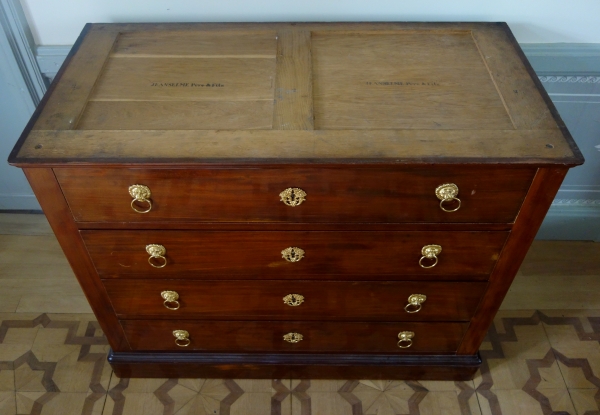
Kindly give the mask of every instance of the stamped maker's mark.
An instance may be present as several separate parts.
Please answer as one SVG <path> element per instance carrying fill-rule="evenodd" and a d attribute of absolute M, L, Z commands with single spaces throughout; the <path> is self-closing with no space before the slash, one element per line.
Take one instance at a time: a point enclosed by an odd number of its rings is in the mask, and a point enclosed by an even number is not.
<path fill-rule="evenodd" d="M 425 82 L 421 81 L 366 81 L 366 85 L 373 86 L 440 86 L 439 82 L 433 81 L 429 81 Z"/>
<path fill-rule="evenodd" d="M 201 88 L 204 87 L 213 88 L 223 87 L 226 85 L 219 83 L 198 83 L 190 82 L 178 83 L 180 82 L 175 83 L 171 82 L 172 83 L 166 83 L 154 82 L 149 86 L 154 87 L 171 87 L 176 88 L 197 87 Z"/>

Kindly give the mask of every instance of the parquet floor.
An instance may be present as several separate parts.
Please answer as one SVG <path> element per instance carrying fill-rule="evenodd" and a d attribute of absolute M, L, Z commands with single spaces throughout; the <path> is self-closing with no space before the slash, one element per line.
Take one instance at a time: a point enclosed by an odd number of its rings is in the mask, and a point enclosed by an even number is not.
<path fill-rule="evenodd" d="M 29 414 L 91 414 L 98 415 L 207 414 L 382 415 L 427 414 L 512 415 L 559 414 L 600 415 L 600 243 L 539 241 L 534 244 L 481 349 L 484 365 L 473 381 L 457 382 L 350 380 L 153 379 L 118 379 L 105 361 L 108 346 L 62 253 L 41 215 L 0 214 L 0 415 Z"/>

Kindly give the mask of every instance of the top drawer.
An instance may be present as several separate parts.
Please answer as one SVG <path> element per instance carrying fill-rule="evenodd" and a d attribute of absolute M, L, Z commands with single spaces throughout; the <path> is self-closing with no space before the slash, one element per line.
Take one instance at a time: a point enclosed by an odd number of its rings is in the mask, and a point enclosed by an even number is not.
<path fill-rule="evenodd" d="M 384 223 L 420 222 L 465 223 L 513 223 L 535 173 L 535 168 L 510 168 L 504 167 L 419 165 L 392 167 L 295 167 L 275 168 L 132 169 L 120 168 L 56 168 L 55 173 L 76 221 L 86 222 L 103 221 L 127 222 L 178 221 L 227 222 Z M 442 211 L 436 192 L 437 186 L 453 182 L 458 188 L 459 209 L 452 212 Z M 280 194 L 289 188 L 298 188 L 305 192 L 304 201 L 296 206 L 288 206 L 281 199 Z M 150 189 L 149 201 L 134 202 L 128 188 L 133 185 L 144 185 Z M 449 211 L 458 207 L 458 201 L 452 200 L 443 204 Z M 146 213 L 137 213 L 132 207 L 141 211 L 149 209 L 151 203 L 151 209 Z"/>

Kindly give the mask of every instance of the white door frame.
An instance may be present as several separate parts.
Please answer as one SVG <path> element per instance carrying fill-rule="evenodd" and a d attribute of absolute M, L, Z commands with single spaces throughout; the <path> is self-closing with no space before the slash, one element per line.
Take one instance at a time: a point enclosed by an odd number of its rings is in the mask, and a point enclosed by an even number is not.
<path fill-rule="evenodd" d="M 40 210 L 39 205 L 21 170 L 8 165 L 7 160 L 9 154 L 46 90 L 46 85 L 35 58 L 35 48 L 32 35 L 26 20 L 21 5 L 18 0 L 0 0 L 0 184 L 0 210 L 7 211 L 15 210 L 22 211 Z"/>

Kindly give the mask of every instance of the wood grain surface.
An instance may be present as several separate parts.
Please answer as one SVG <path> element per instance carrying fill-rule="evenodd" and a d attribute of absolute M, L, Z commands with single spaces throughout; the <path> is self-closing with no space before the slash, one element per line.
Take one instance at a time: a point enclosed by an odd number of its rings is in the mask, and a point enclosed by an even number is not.
<path fill-rule="evenodd" d="M 543 99 L 543 95 L 528 71 L 526 66 L 514 48 L 519 48 L 518 44 L 512 42 L 513 38 L 505 23 L 506 30 L 499 31 L 492 27 L 488 27 L 472 31 L 472 35 L 480 51 L 482 59 L 485 63 L 510 116 L 515 128 L 523 130 L 536 130 L 557 129 L 558 127 L 551 110 Z"/>
<path fill-rule="evenodd" d="M 144 350 L 187 351 L 282 352 L 341 352 L 350 353 L 354 352 L 410 354 L 415 353 L 433 353 L 442 354 L 455 352 L 468 323 L 423 323 L 401 322 L 392 323 L 304 322 L 285 321 L 281 322 L 205 321 L 171 320 L 123 320 L 121 324 L 126 334 L 127 339 L 134 351 Z M 411 348 L 401 349 L 397 346 L 400 331 L 413 331 L 415 334 Z M 188 347 L 180 347 L 175 344 L 173 330 L 188 330 L 191 343 Z M 293 332 L 302 334 L 304 339 L 297 343 L 289 343 L 283 340 L 284 335 Z"/>
<path fill-rule="evenodd" d="M 198 33 L 184 35 L 176 32 L 159 39 L 146 33 L 125 33 L 119 36 L 91 95 L 77 127 L 86 130 L 111 129 L 120 130 L 161 129 L 270 129 L 272 125 L 274 84 L 276 63 L 276 32 L 266 33 L 215 33 L 203 36 Z"/>
<path fill-rule="evenodd" d="M 574 165 L 583 163 L 582 155 L 564 139 L 561 130 L 528 131 L 512 130 L 442 130 L 252 130 L 237 131 L 217 130 L 149 130 L 31 131 L 25 143 L 17 149 L 9 161 L 16 165 L 37 165 L 41 163 L 56 166 L 70 164 L 124 165 L 134 163 L 169 166 L 176 164 L 180 166 L 204 164 L 285 164 L 296 163 L 375 164 L 379 163 L 398 164 L 424 164 L 428 163 L 530 165 Z"/>
<path fill-rule="evenodd" d="M 75 128 L 91 94 L 98 77 L 102 72 L 108 56 L 118 36 L 118 31 L 113 27 L 109 28 L 100 26 L 90 25 L 89 31 L 79 46 L 78 50 L 69 61 L 65 71 L 61 73 L 62 81 L 49 91 L 48 100 L 43 103 L 44 109 L 40 114 L 33 128 L 39 130 L 70 130 Z"/>
<path fill-rule="evenodd" d="M 165 58 L 169 59 L 173 57 L 200 58 L 215 58 L 215 59 L 236 57 L 241 58 L 274 59 L 277 41 L 277 33 L 275 29 L 241 31 L 231 30 L 209 31 L 203 30 L 198 24 L 196 31 L 182 30 L 167 30 L 157 37 L 154 31 L 145 31 L 125 30 L 121 32 L 111 54 L 112 58 L 137 58 L 144 57 Z"/>
<path fill-rule="evenodd" d="M 315 129 L 451 129 L 506 130 L 514 127 L 469 31 L 451 33 L 394 33 L 359 32 L 349 33 L 313 32 L 312 48 L 314 73 Z"/>
<path fill-rule="evenodd" d="M 435 24 L 417 23 L 202 24 L 92 24 L 41 112 L 33 134 L 19 142 L 20 155 L 12 154 L 11 163 L 51 163 L 59 158 L 71 161 L 137 161 L 150 158 L 183 162 L 226 158 L 237 160 L 291 158 L 298 160 L 404 158 L 421 161 L 429 156 L 481 160 L 580 164 L 582 159 L 541 85 L 534 79 L 506 24 L 464 23 Z M 306 133 L 313 129 L 343 134 L 262 135 L 272 129 Z M 261 129 L 260 140 L 245 143 L 251 129 Z M 112 132 L 131 131 L 133 135 L 108 142 Z M 67 134 L 75 128 L 87 131 L 83 137 Z M 518 144 L 526 136 L 537 138 L 523 147 Z M 157 138 L 156 133 L 167 130 L 167 139 Z M 348 130 L 350 137 L 360 135 L 360 140 L 345 139 Z M 410 139 L 405 147 L 402 137 Z M 430 134 L 442 130 L 445 135 Z M 171 135 L 171 130 L 185 133 Z M 455 147 L 453 137 L 461 143 Z"/>
<path fill-rule="evenodd" d="M 443 223 L 512 223 L 536 170 L 527 167 L 507 169 L 484 166 L 437 166 L 411 166 L 360 168 L 342 168 L 300 167 L 296 168 L 198 169 L 194 170 L 70 168 L 54 169 L 76 221 L 151 222 L 162 220 L 207 222 L 364 223 L 432 222 Z M 461 208 L 455 212 L 443 212 L 434 189 L 444 183 L 454 183 L 458 186 Z M 130 206 L 132 199 L 127 189 L 134 184 L 146 185 L 151 189 L 152 210 L 145 214 L 136 213 Z M 298 206 L 290 207 L 281 202 L 279 194 L 287 188 L 301 188 L 307 193 L 306 200 Z"/>
<path fill-rule="evenodd" d="M 476 354 L 492 321 L 509 289 L 546 214 L 568 170 L 564 168 L 554 168 L 552 169 L 540 169 L 536 175 L 535 179 L 519 214 L 519 218 L 506 243 L 501 255 L 501 259 L 490 276 L 490 283 L 474 316 L 468 331 L 459 348 L 459 354 L 466 355 Z"/>
<path fill-rule="evenodd" d="M 364 282 L 286 281 L 218 281 L 154 280 L 146 281 L 117 279 L 119 280 L 102 280 L 117 314 L 122 319 L 148 318 L 167 319 L 264 320 L 308 320 L 317 321 L 330 320 L 363 321 L 469 321 L 485 288 L 487 283 L 457 282 Z M 179 294 L 180 309 L 168 310 L 160 293 L 166 290 L 174 291 Z M 412 294 L 422 294 L 428 296 L 418 312 L 408 313 L 405 309 Z M 304 301 L 295 307 L 284 303 L 283 298 L 290 294 L 300 294 Z M 411 306 L 407 309 L 414 312 L 417 307 Z M 176 306 L 168 303 L 171 308 Z"/>
<path fill-rule="evenodd" d="M 208 376 L 350 378 L 466 379 L 472 377 L 480 361 L 476 353 L 567 170 L 584 162 L 581 154 L 505 23 L 391 23 L 91 24 L 86 27 L 9 158 L 10 163 L 27 169 L 26 173 L 114 351 L 109 358 L 118 376 Z M 442 212 L 434 189 L 443 183 L 456 183 L 462 205 L 457 212 Z M 128 187 L 136 183 L 150 187 L 152 209 L 144 214 L 133 212 Z M 442 245 L 437 265 L 427 270 L 418 265 L 423 245 Z M 289 208 L 278 197 L 287 188 L 301 188 L 307 195 L 303 204 Z M 150 266 L 146 244 L 164 244 L 166 267 Z M 403 310 L 411 293 L 428 295 L 421 311 L 410 315 Z M 172 289 L 180 294 L 181 309 L 167 310 L 159 293 Z M 190 331 L 190 347 L 177 347 L 172 332 L 178 329 Z M 411 348 L 397 348 L 399 331 L 416 332 Z M 281 257 L 288 246 L 304 250 L 303 259 L 292 263 Z M 296 308 L 283 303 L 285 294 L 304 295 L 304 302 Z M 299 332 L 305 337 L 297 345 L 283 341 L 284 333 Z"/>
<path fill-rule="evenodd" d="M 77 230 L 75 222 L 69 212 L 67 204 L 61 193 L 55 177 L 51 169 L 37 168 L 39 169 L 25 169 L 24 172 L 40 203 L 46 217 L 78 280 L 95 315 L 113 350 L 120 351 L 130 350 L 116 316 L 110 304 L 106 291 L 99 278 L 82 240 Z"/>
<path fill-rule="evenodd" d="M 98 272 L 103 278 L 174 278 L 207 279 L 213 275 L 234 276 L 246 279 L 301 279 L 325 279 L 330 274 L 338 274 L 355 279 L 368 278 L 372 275 L 384 275 L 401 279 L 401 275 L 420 275 L 423 279 L 434 278 L 436 274 L 453 275 L 458 279 L 469 275 L 488 274 L 492 269 L 508 236 L 508 232 L 387 232 L 251 231 L 202 231 L 99 231 L 87 230 L 80 232 Z M 424 269 L 419 266 L 422 246 L 436 244 L 442 246 L 438 264 L 432 268 Z M 164 268 L 155 268 L 148 263 L 149 256 L 145 248 L 149 244 L 159 244 L 165 246 L 167 263 Z M 297 262 L 289 262 L 282 258 L 281 251 L 289 247 L 298 247 L 305 251 L 303 258 Z M 423 264 L 432 265 L 432 261 Z"/>
<path fill-rule="evenodd" d="M 273 116 L 273 130 L 310 130 L 314 129 L 313 110 L 313 95 L 311 41 L 311 33 L 307 31 L 283 30 L 278 32 L 277 67 Z"/>
<path fill-rule="evenodd" d="M 138 101 L 252 101 L 268 100 L 272 102 L 273 96 L 273 83 L 275 67 L 275 55 L 272 59 L 256 58 L 200 58 L 176 57 L 164 58 L 144 57 L 109 59 L 90 99 L 92 101 L 128 101 L 132 112 L 131 117 L 138 121 L 138 129 L 146 129 L 143 124 L 146 120 L 146 115 L 135 108 Z M 77 129 L 98 129 L 91 126 L 79 125 Z M 191 129 L 185 123 L 176 128 L 169 129 Z M 229 129 L 244 129 L 243 126 L 232 124 Z M 89 115 L 87 124 L 94 122 Z M 166 115 L 170 110 L 166 108 Z"/>
<path fill-rule="evenodd" d="M 78 125 L 87 130 L 139 130 L 143 128 L 159 130 L 167 130 L 179 128 L 184 125 L 189 129 L 226 129 L 234 125 L 248 130 L 255 129 L 263 130 L 271 128 L 272 109 L 273 105 L 271 100 L 260 100 L 238 101 L 234 100 L 214 101 L 209 100 L 191 101 L 180 101 L 164 100 L 142 101 L 97 100 L 89 102 L 83 115 Z M 144 114 L 143 120 L 137 114 Z"/>

